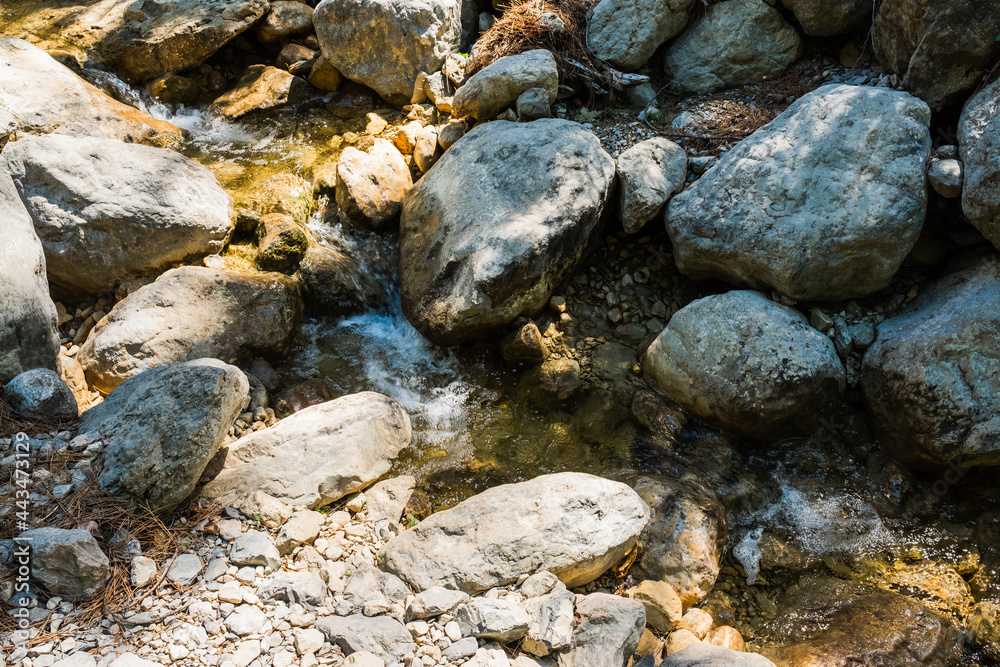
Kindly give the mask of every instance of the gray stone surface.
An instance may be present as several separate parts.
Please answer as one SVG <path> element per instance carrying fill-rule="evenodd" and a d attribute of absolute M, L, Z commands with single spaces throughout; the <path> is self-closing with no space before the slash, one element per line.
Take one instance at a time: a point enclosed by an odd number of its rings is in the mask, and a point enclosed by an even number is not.
<path fill-rule="evenodd" d="M 529 626 L 529 616 L 515 603 L 506 599 L 492 599 L 477 597 L 455 609 L 455 619 L 458 623 L 464 636 L 473 636 L 479 639 L 494 640 L 506 643 L 516 642 L 523 637 Z"/>
<path fill-rule="evenodd" d="M 328 616 L 317 621 L 315 627 L 324 633 L 327 640 L 348 654 L 361 651 L 368 651 L 383 659 L 389 664 L 403 662 L 404 658 L 415 651 L 415 645 L 404 625 L 387 616 L 367 617 L 359 614 L 346 617 Z"/>
<path fill-rule="evenodd" d="M 557 667 L 622 667 L 636 650 L 645 625 L 645 612 L 642 604 L 636 601 L 604 593 L 592 593 L 577 602 L 576 611 L 578 619 L 571 648 L 558 655 Z"/>
<path fill-rule="evenodd" d="M 773 662 L 756 653 L 742 652 L 704 642 L 697 642 L 676 653 L 665 657 L 659 667 L 775 667 Z"/>
<path fill-rule="evenodd" d="M 1000 170 L 1000 79 L 985 87 L 969 100 L 963 109 L 959 125 L 959 145 L 964 171 L 962 195 L 962 209 L 967 218 L 995 247 L 1000 247 L 1000 180 L 996 177 Z"/>
<path fill-rule="evenodd" d="M 237 566 L 265 566 L 276 570 L 281 562 L 279 553 L 267 533 L 260 531 L 246 531 L 233 541 L 229 557 L 231 563 Z"/>
<path fill-rule="evenodd" d="M 531 89 L 542 88 L 548 93 L 548 104 L 554 103 L 558 92 L 558 72 L 555 59 L 549 50 L 538 49 L 501 58 L 471 76 L 456 93 L 453 100 L 453 115 L 458 116 L 471 116 L 481 121 L 492 120 L 505 109 L 514 106 L 520 95 Z"/>
<path fill-rule="evenodd" d="M 571 646 L 575 626 L 574 609 L 577 595 L 569 591 L 564 590 L 544 596 L 531 598 L 521 604 L 530 621 L 521 643 L 522 649 L 534 655 L 544 657 Z"/>
<path fill-rule="evenodd" d="M 619 188 L 618 196 L 620 217 L 626 233 L 636 233 L 647 223 L 659 215 L 670 198 L 684 188 L 687 171 L 687 154 L 681 146 L 663 137 L 654 137 L 631 146 L 619 155 L 616 165 Z"/>
<path fill-rule="evenodd" d="M 14 410 L 27 417 L 49 422 L 67 422 L 77 418 L 79 411 L 76 399 L 71 389 L 55 371 L 44 368 L 38 368 L 21 373 L 11 380 L 3 389 L 3 397 Z"/>
<path fill-rule="evenodd" d="M 858 30 L 867 32 L 873 23 L 875 0 L 781 0 L 784 7 L 792 11 L 805 33 L 811 36 L 830 36 L 839 35 Z"/>
<path fill-rule="evenodd" d="M 633 71 L 646 64 L 659 46 L 682 32 L 688 23 L 690 10 L 695 0 L 601 0 L 594 8 L 588 27 L 588 46 L 598 58 L 626 71 Z"/>
<path fill-rule="evenodd" d="M 416 484 L 416 479 L 409 475 L 403 475 L 382 481 L 365 490 L 365 502 L 366 520 L 375 523 L 385 520 L 397 522 L 402 518 L 403 511 L 413 494 Z"/>
<path fill-rule="evenodd" d="M 167 566 L 167 573 L 166 578 L 172 582 L 181 586 L 190 586 L 197 580 L 202 570 L 203 565 L 199 557 L 195 554 L 187 553 L 189 554 L 182 554 L 171 560 Z"/>
<path fill-rule="evenodd" d="M 288 602 L 289 605 L 299 604 L 308 609 L 316 609 L 322 606 L 327 595 L 327 585 L 316 572 L 307 570 L 291 572 L 281 571 L 269 576 L 258 588 L 258 593 L 262 599 Z"/>
<path fill-rule="evenodd" d="M 207 464 L 220 448 L 229 429 L 248 403 L 249 384 L 241 370 L 214 359 L 200 359 L 150 370 L 123 383 L 104 402 L 85 413 L 80 422 L 81 432 L 99 432 L 105 436 L 103 465 L 99 478 L 102 488 L 126 495 L 136 502 L 158 512 L 168 513 L 191 494 Z"/>
<path fill-rule="evenodd" d="M 71 530 L 56 528 L 40 528 L 20 533 L 21 544 L 27 544 L 31 551 L 31 577 L 51 595 L 72 601 L 89 599 L 104 587 L 110 577 L 109 560 L 91 534 L 85 530 Z"/>
<path fill-rule="evenodd" d="M 953 159 L 946 159 L 933 161 L 928 169 L 928 181 L 937 193 L 946 198 L 955 198 L 961 196 L 963 181 L 963 170 L 961 161 Z"/>
<path fill-rule="evenodd" d="M 779 117 L 725 154 L 714 168 L 668 203 L 667 226 L 680 272 L 695 279 L 720 278 L 758 288 L 775 289 L 797 300 L 839 300 L 870 294 L 887 285 L 917 240 L 924 220 L 927 196 L 924 166 L 930 151 L 929 111 L 926 105 L 908 94 L 883 88 L 828 84 L 798 99 Z"/>
<path fill-rule="evenodd" d="M 406 610 L 407 620 L 414 620 L 432 618 L 451 611 L 470 597 L 464 592 L 435 586 L 416 594 L 408 605 Z"/>
<path fill-rule="evenodd" d="M 820 420 L 838 406 L 846 387 L 845 371 L 830 339 L 811 327 L 804 316 L 792 309 L 775 303 L 759 292 L 737 290 L 696 300 L 678 311 L 664 330 L 647 349 L 644 359 L 644 372 L 674 400 L 706 422 L 752 439 L 774 439 L 788 433 L 811 434 L 818 428 Z"/>

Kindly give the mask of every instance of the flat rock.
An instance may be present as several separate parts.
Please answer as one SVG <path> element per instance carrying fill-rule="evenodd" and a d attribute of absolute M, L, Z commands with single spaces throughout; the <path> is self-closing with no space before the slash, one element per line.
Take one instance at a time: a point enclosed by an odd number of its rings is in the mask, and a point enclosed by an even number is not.
<path fill-rule="evenodd" d="M 368 485 L 386 472 L 400 451 L 409 445 L 411 434 L 409 417 L 398 404 L 382 394 L 363 392 L 306 408 L 270 427 L 247 435 L 230 446 L 221 472 L 201 490 L 200 500 L 206 504 L 218 503 L 239 508 L 251 501 L 255 492 L 262 491 L 283 502 L 296 507 L 315 508 L 335 501 Z"/>
<path fill-rule="evenodd" d="M 3 153 L 4 162 L 31 217 L 36 232 L 45 250 L 47 272 L 56 296 L 77 297 L 107 290 L 125 278 L 155 273 L 176 262 L 198 258 L 221 251 L 233 231 L 234 201 L 208 169 L 173 151 L 110 139 L 49 135 L 37 137 L 29 136 L 7 145 Z"/>
<path fill-rule="evenodd" d="M 274 544 L 282 555 L 290 553 L 298 546 L 310 543 L 318 536 L 324 524 L 326 518 L 324 514 L 310 510 L 301 510 L 292 514 L 291 518 L 282 527 Z"/>
<path fill-rule="evenodd" d="M 257 633 L 261 631 L 267 621 L 266 615 L 258 607 L 246 604 L 239 606 L 231 613 L 226 617 L 225 622 L 227 629 L 231 632 L 241 637 Z"/>
<path fill-rule="evenodd" d="M 533 88 L 543 88 L 548 94 L 548 105 L 555 102 L 558 90 L 558 72 L 555 59 L 549 50 L 537 49 L 518 54 L 502 57 L 470 77 L 456 93 L 452 103 L 453 115 L 457 117 L 471 116 L 479 120 L 493 120 L 501 111 L 514 106 L 520 95 Z"/>
<path fill-rule="evenodd" d="M 574 610 L 577 595 L 569 591 L 564 590 L 542 596 L 530 598 L 521 604 L 529 620 L 528 629 L 521 641 L 521 648 L 531 654 L 544 657 L 571 646 L 573 638 L 575 621 Z"/>
<path fill-rule="evenodd" d="M 407 621 L 412 620 L 432 618 L 450 612 L 470 597 L 464 592 L 435 586 L 416 594 L 407 607 L 406 612 Z"/>
<path fill-rule="evenodd" d="M 570 588 L 593 581 L 630 550 L 649 517 L 647 506 L 632 489 L 622 484 L 583 473 L 561 473 L 541 476 L 526 482 L 497 486 L 475 496 L 450 509 L 431 515 L 417 526 L 391 539 L 378 554 L 383 569 L 398 575 L 418 591 L 439 585 L 474 593 L 515 581 L 519 576 L 545 569 L 558 576 Z"/>
<path fill-rule="evenodd" d="M 19 537 L 31 549 L 31 575 L 50 595 L 73 601 L 88 599 L 104 587 L 110 576 L 109 559 L 101 550 L 97 542 L 87 530 L 71 530 L 56 528 L 40 528 L 21 533 Z"/>
<path fill-rule="evenodd" d="M 918 238 L 925 216 L 927 191 L 924 167 L 930 151 L 929 111 L 926 105 L 908 94 L 883 88 L 830 84 L 798 98 L 782 115 L 725 154 L 712 169 L 668 203 L 667 226 L 680 272 L 694 279 L 720 278 L 759 289 L 774 289 L 796 300 L 839 300 L 867 295 L 887 286 Z"/>
<path fill-rule="evenodd" d="M 101 432 L 105 437 L 103 464 L 99 479 L 102 488 L 127 495 L 135 502 L 159 512 L 169 512 L 191 494 L 208 463 L 221 446 L 230 427 L 248 403 L 249 383 L 239 369 L 213 359 L 200 359 L 149 370 L 121 384 L 104 402 L 85 413 L 80 422 L 81 432 Z"/>
<path fill-rule="evenodd" d="M 77 356 L 92 387 L 104 393 L 111 391 L 125 380 L 148 369 L 207 356 L 220 359 L 228 363 L 244 363 L 257 356 L 284 357 L 297 340 L 303 313 L 302 301 L 295 280 L 280 274 L 218 270 L 205 267 L 185 266 L 165 273 L 154 282 L 139 289 L 118 303 L 94 329 Z"/>
<path fill-rule="evenodd" d="M 202 570 L 203 566 L 199 557 L 195 554 L 181 554 L 175 558 L 166 566 L 167 572 L 167 578 L 172 582 L 182 586 L 189 586 L 197 580 Z"/>
<path fill-rule="evenodd" d="M 963 109 L 959 124 L 959 146 L 964 171 L 962 185 L 962 210 L 971 223 L 996 247 L 1000 247 L 1000 183 L 997 178 L 1000 168 L 1000 83 L 994 81 L 971 98 Z"/>

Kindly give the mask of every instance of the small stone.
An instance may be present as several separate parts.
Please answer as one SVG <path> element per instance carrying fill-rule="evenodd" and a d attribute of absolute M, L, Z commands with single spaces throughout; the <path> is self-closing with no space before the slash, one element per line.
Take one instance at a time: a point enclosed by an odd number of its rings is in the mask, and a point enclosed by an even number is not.
<path fill-rule="evenodd" d="M 679 629 L 688 629 L 700 640 L 704 639 L 710 630 L 714 622 L 710 614 L 699 608 L 691 608 L 683 615 L 676 627 Z"/>
<path fill-rule="evenodd" d="M 313 628 L 295 630 L 294 641 L 296 650 L 300 656 L 317 652 L 322 646 L 325 640 L 323 633 Z"/>
<path fill-rule="evenodd" d="M 665 654 L 669 656 L 682 650 L 687 647 L 700 641 L 689 629 L 679 629 L 672 632 L 667 639 L 665 649 Z"/>
<path fill-rule="evenodd" d="M 463 639 L 456 639 L 452 645 L 442 651 L 442 656 L 445 660 L 452 661 L 470 657 L 474 655 L 478 649 L 478 641 L 472 637 L 468 637 Z"/>
<path fill-rule="evenodd" d="M 711 631 L 706 640 L 708 643 L 730 649 L 736 651 L 743 652 L 745 648 L 745 643 L 740 633 L 734 628 L 730 626 L 722 626 Z"/>
<path fill-rule="evenodd" d="M 537 87 L 526 90 L 517 97 L 516 106 L 518 120 L 525 122 L 542 118 L 547 118 L 552 117 L 550 105 L 552 101 L 547 90 L 541 87 Z"/>
<path fill-rule="evenodd" d="M 137 556 L 131 561 L 130 572 L 130 580 L 133 588 L 140 588 L 147 585 L 152 579 L 156 575 L 157 569 L 156 563 L 150 558 L 143 556 Z"/>
<path fill-rule="evenodd" d="M 515 604 L 505 599 L 489 599 L 484 597 L 474 599 L 457 609 L 455 616 L 463 635 L 471 635 L 481 639 L 491 639 L 507 643 L 519 640 L 528 629 L 529 619 L 525 611 Z"/>
<path fill-rule="evenodd" d="M 202 569 L 202 563 L 200 559 L 197 555 L 188 553 L 179 555 L 169 563 L 167 574 L 167 579 L 176 584 L 183 586 L 189 586 L 196 581 Z"/>
<path fill-rule="evenodd" d="M 458 642 L 462 637 L 462 632 L 461 627 L 458 622 L 452 620 L 447 623 L 444 628 L 446 636 L 454 642 Z"/>
<path fill-rule="evenodd" d="M 439 587 L 432 587 L 415 595 L 407 607 L 406 616 L 408 620 L 432 618 L 451 611 L 470 598 L 465 592 Z"/>
<path fill-rule="evenodd" d="M 295 512 L 279 533 L 275 543 L 278 552 L 283 555 L 290 553 L 299 545 L 312 543 L 318 535 L 325 522 L 325 516 L 321 513 L 309 510 Z"/>
<path fill-rule="evenodd" d="M 265 533 L 258 531 L 247 531 L 234 540 L 230 555 L 230 561 L 237 566 L 244 565 L 262 565 L 275 570 L 280 566 L 280 555 L 277 549 Z"/>
<path fill-rule="evenodd" d="M 670 584 L 661 580 L 644 580 L 637 586 L 630 589 L 626 592 L 627 596 L 642 603 L 646 611 L 646 617 L 647 625 L 660 634 L 669 633 L 682 619 L 682 603 L 678 595 Z"/>
<path fill-rule="evenodd" d="M 267 620 L 265 614 L 258 607 L 246 604 L 242 604 L 233 611 L 225 620 L 226 627 L 231 632 L 239 636 L 244 636 L 260 632 Z"/>
<path fill-rule="evenodd" d="M 946 159 L 932 162 L 928 170 L 928 181 L 937 193 L 946 198 L 956 198 L 961 196 L 963 180 L 963 164 L 956 159 Z"/>
<path fill-rule="evenodd" d="M 241 535 L 243 531 L 243 523 L 237 519 L 222 519 L 218 525 L 218 533 L 220 537 L 228 542 L 231 542 Z"/>
<path fill-rule="evenodd" d="M 238 646 L 236 651 L 233 657 L 233 661 L 236 667 L 247 667 L 257 659 L 261 654 L 261 641 L 255 639 L 241 642 Z"/>

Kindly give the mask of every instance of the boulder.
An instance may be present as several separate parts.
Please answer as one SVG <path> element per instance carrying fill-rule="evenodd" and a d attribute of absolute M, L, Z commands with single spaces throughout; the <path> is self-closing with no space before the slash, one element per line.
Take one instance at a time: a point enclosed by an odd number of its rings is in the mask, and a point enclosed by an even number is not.
<path fill-rule="evenodd" d="M 219 252 L 230 238 L 235 212 L 233 200 L 208 169 L 175 152 L 111 139 L 51 135 L 23 138 L 5 147 L 3 160 L 32 219 L 37 234 L 45 250 L 46 266 L 53 291 L 57 296 L 75 298 L 109 289 L 125 278 L 155 273 L 174 263 Z"/>
<path fill-rule="evenodd" d="M 254 26 L 254 32 L 261 44 L 274 51 L 280 49 L 283 44 L 293 37 L 307 35 L 312 32 L 312 20 L 313 10 L 309 5 L 297 0 L 276 0 L 271 3 L 270 9 L 261 21 Z"/>
<path fill-rule="evenodd" d="M 80 422 L 80 433 L 99 432 L 105 436 L 103 464 L 99 479 L 101 488 L 126 495 L 139 505 L 145 505 L 159 513 L 168 513 L 192 493 L 203 471 L 221 446 L 229 429 L 248 403 L 249 382 L 239 369 L 214 359 L 199 359 L 149 370 L 123 382 L 104 402 L 85 413 Z"/>
<path fill-rule="evenodd" d="M 636 601 L 604 593 L 594 593 L 581 598 L 576 605 L 577 625 L 573 634 L 572 647 L 558 655 L 557 667 L 623 667 L 636 650 L 645 625 L 645 614 L 642 604 Z"/>
<path fill-rule="evenodd" d="M 321 618 L 315 623 L 315 627 L 323 633 L 327 641 L 341 649 L 346 656 L 356 652 L 367 651 L 374 654 L 389 664 L 403 664 L 405 658 L 414 652 L 416 647 L 409 632 L 403 624 L 387 616 L 367 617 L 359 614 L 346 617 L 329 616 Z"/>
<path fill-rule="evenodd" d="M 959 124 L 959 145 L 964 173 L 962 177 L 962 210 L 971 223 L 995 246 L 1000 248 L 1000 153 L 1000 78 L 980 91 L 968 101 L 963 110 Z"/>
<path fill-rule="evenodd" d="M 846 381 L 844 368 L 830 339 L 810 326 L 806 318 L 797 311 L 775 303 L 759 292 L 733 291 L 697 300 L 677 312 L 664 330 L 647 349 L 644 364 L 645 373 L 674 400 L 706 422 L 750 439 L 771 440 L 790 434 L 811 434 L 838 405 L 845 391 Z"/>
<path fill-rule="evenodd" d="M 257 243 L 258 249 L 255 262 L 260 270 L 290 273 L 296 270 L 308 251 L 310 234 L 308 228 L 296 221 L 291 216 L 281 213 L 271 213 L 261 217 L 257 232 Z"/>
<path fill-rule="evenodd" d="M 645 609 L 647 625 L 661 635 L 665 634 L 672 630 L 682 619 L 682 602 L 673 588 L 668 582 L 661 580 L 645 580 L 638 585 L 625 591 L 627 596 L 640 602 Z"/>
<path fill-rule="evenodd" d="M 648 222 L 659 215 L 670 198 L 684 188 L 687 172 L 687 154 L 681 146 L 663 137 L 655 137 L 636 144 L 619 154 L 616 166 L 619 188 L 619 214 L 626 233 L 636 233 Z"/>
<path fill-rule="evenodd" d="M 72 390 L 55 371 L 43 367 L 23 372 L 10 381 L 3 389 L 3 397 L 12 408 L 25 417 L 50 422 L 68 422 L 77 418 L 79 413 L 78 405 Z"/>
<path fill-rule="evenodd" d="M 463 636 L 473 636 L 479 639 L 494 640 L 506 643 L 518 642 L 528 630 L 529 618 L 524 610 L 511 600 L 505 599 L 493 599 L 478 597 L 459 607 L 455 612 L 455 619 L 459 624 Z"/>
<path fill-rule="evenodd" d="M 526 482 L 497 486 L 477 495 L 448 510 L 433 514 L 415 527 L 391 539 L 378 554 L 383 569 L 398 575 L 418 591 L 442 585 L 472 593 L 516 581 L 520 576 L 545 569 L 558 576 L 567 586 L 574 587 L 593 581 L 629 551 L 648 519 L 648 507 L 634 491 L 623 484 L 586 474 L 569 472 L 541 476 Z"/>
<path fill-rule="evenodd" d="M 85 81 L 41 49 L 22 40 L 7 36 L 0 37 L 0 108 L 15 114 L 20 132 L 38 134 L 57 132 L 67 135 L 99 137 L 162 146 L 178 144 L 182 138 L 182 130 L 167 122 L 155 119 L 133 107 L 118 102 Z"/>
<path fill-rule="evenodd" d="M 690 9 L 695 0 L 601 0 L 594 8 L 588 27 L 588 46 L 597 57 L 624 71 L 633 71 L 643 66 L 653 55 L 659 46 L 681 33 L 688 24 Z"/>
<path fill-rule="evenodd" d="M 934 112 L 960 102 L 977 87 L 997 60 L 996 37 L 1000 32 L 1000 0 L 883 0 L 879 5 L 874 24 L 873 39 L 876 57 L 885 70 L 900 76 L 904 88 L 926 102 Z"/>
<path fill-rule="evenodd" d="M 347 78 L 368 86 L 390 103 L 400 106 L 409 104 L 418 73 L 439 71 L 448 54 L 458 50 L 461 30 L 461 3 L 444 0 L 324 0 L 317 5 L 313 19 L 323 56 Z"/>
<path fill-rule="evenodd" d="M 411 434 L 409 417 L 397 403 L 382 395 L 365 391 L 304 409 L 268 428 L 249 434 L 229 446 L 222 472 L 202 488 L 200 499 L 205 503 L 241 508 L 251 501 L 255 491 L 261 490 L 283 502 L 296 507 L 314 508 L 328 504 L 363 488 L 384 474 L 401 450 L 409 445 Z"/>
<path fill-rule="evenodd" d="M 5 241 L 0 245 L 0 383 L 6 383 L 19 374 L 35 368 L 55 369 L 59 350 L 59 337 L 56 308 L 49 294 L 43 249 L 35 233 L 29 216 L 10 177 L 5 173 L 0 173 L 0 234 Z"/>
<path fill-rule="evenodd" d="M 691 485 L 665 476 L 641 477 L 633 487 L 650 509 L 650 519 L 638 539 L 643 549 L 632 570 L 633 577 L 669 582 L 685 607 L 696 604 L 706 597 L 713 587 L 720 571 L 720 561 L 724 552 L 727 531 L 724 508 L 718 501 Z"/>
<path fill-rule="evenodd" d="M 922 227 L 928 198 L 924 166 L 931 150 L 928 106 L 908 94 L 883 88 L 830 84 L 799 98 L 779 117 L 725 154 L 715 167 L 668 203 L 667 226 L 679 270 L 694 279 L 720 278 L 758 288 L 775 289 L 797 300 L 841 300 L 870 294 L 886 286 L 916 242 Z"/>
<path fill-rule="evenodd" d="M 307 81 L 290 73 L 285 69 L 262 65 L 251 65 L 232 89 L 216 99 L 209 107 L 210 111 L 230 119 L 239 118 L 251 112 L 276 108 L 288 104 L 297 104 L 311 97 L 312 90 Z"/>
<path fill-rule="evenodd" d="M 563 590 L 547 595 L 531 598 L 521 604 L 528 617 L 530 623 L 521 643 L 521 648 L 534 655 L 544 657 L 572 645 L 574 631 L 576 594 Z"/>
<path fill-rule="evenodd" d="M 991 259 L 948 276 L 927 288 L 899 315 L 878 325 L 878 337 L 863 358 L 861 388 L 882 448 L 906 464 L 937 472 L 952 462 L 963 467 L 1000 465 L 1000 338 L 1000 264 Z"/>
<path fill-rule="evenodd" d="M 88 599 L 104 587 L 110 576 L 109 559 L 102 551 L 93 536 L 86 530 L 70 530 L 50 527 L 31 530 L 21 533 L 18 539 L 20 543 L 29 545 L 31 552 L 31 576 L 51 595 L 71 601 Z"/>
<path fill-rule="evenodd" d="M 953 620 L 928 608 L 916 600 L 899 594 L 829 577 L 806 580 L 790 590 L 778 603 L 777 618 L 796 618 L 797 622 L 786 625 L 786 631 L 772 634 L 773 645 L 764 647 L 763 655 L 779 665 L 793 665 L 805 667 L 845 667 L 857 665 L 920 665 L 928 667 L 945 667 L 958 664 L 961 633 Z"/>
<path fill-rule="evenodd" d="M 695 642 L 683 649 L 664 658 L 659 667 L 775 667 L 774 663 L 759 654 L 742 652 L 704 642 Z"/>
<path fill-rule="evenodd" d="M 763 0 L 731 0 L 710 5 L 704 15 L 667 47 L 664 60 L 665 75 L 672 80 L 672 86 L 679 91 L 701 94 L 736 86 L 759 83 L 766 79 L 778 76 L 799 57 L 802 49 L 801 39 L 795 29 L 786 22 L 779 11 Z"/>
<path fill-rule="evenodd" d="M 341 218 L 347 222 L 353 222 L 372 229 L 382 229 L 397 220 L 402 208 L 403 197 L 414 186 L 410 171 L 402 155 L 392 143 L 385 139 L 375 139 L 373 145 L 364 153 L 353 147 L 346 148 L 341 155 L 337 165 L 336 188 L 336 198 Z"/>
<path fill-rule="evenodd" d="M 792 12 L 806 34 L 812 36 L 834 36 L 856 31 L 867 32 L 872 24 L 875 4 L 874 0 L 781 0 L 784 7 Z"/>
<path fill-rule="evenodd" d="M 542 118 L 552 117 L 551 108 L 551 101 L 549 93 L 546 89 L 539 87 L 535 87 L 527 90 L 519 95 L 515 105 L 517 117 L 520 122 L 526 122 Z"/>
<path fill-rule="evenodd" d="M 139 289 L 118 303 L 94 329 L 77 356 L 92 387 L 104 393 L 111 391 L 123 381 L 147 369 L 202 357 L 218 358 L 228 363 L 242 363 L 258 356 L 284 356 L 290 351 L 298 336 L 302 315 L 302 305 L 297 286 L 291 278 L 275 273 L 252 273 L 187 266 L 166 272 L 156 281 Z"/>
<path fill-rule="evenodd" d="M 470 77 L 455 94 L 452 104 L 454 117 L 472 116 L 479 121 L 492 120 L 503 110 L 513 106 L 521 94 L 531 89 L 542 88 L 548 93 L 548 104 L 554 103 L 558 92 L 558 72 L 555 59 L 549 50 L 537 49 L 514 55 L 502 57 Z"/>
<path fill-rule="evenodd" d="M 405 197 L 400 225 L 402 305 L 407 318 L 422 333 L 439 344 L 452 344 L 472 339 L 544 307 L 554 290 L 579 263 L 599 234 L 603 210 L 614 183 L 614 162 L 603 150 L 597 137 L 574 122 L 544 118 L 530 123 L 494 122 L 479 125 L 453 145 Z"/>

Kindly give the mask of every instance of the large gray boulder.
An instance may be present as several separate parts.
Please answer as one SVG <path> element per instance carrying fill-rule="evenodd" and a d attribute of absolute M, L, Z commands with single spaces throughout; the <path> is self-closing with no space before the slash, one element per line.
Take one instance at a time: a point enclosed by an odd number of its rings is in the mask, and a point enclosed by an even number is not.
<path fill-rule="evenodd" d="M 797 59 L 802 49 L 801 39 L 795 29 L 785 21 L 780 12 L 763 0 L 731 0 L 710 5 L 705 14 L 667 47 L 664 62 L 664 69 L 674 88 L 683 92 L 706 93 L 730 87 L 757 83 L 780 74 Z"/>
<path fill-rule="evenodd" d="M 921 101 L 905 93 L 879 88 L 828 84 L 804 96 L 791 105 L 782 115 L 725 154 L 717 165 L 669 203 L 666 221 L 680 272 L 695 279 L 720 278 L 757 288 L 776 290 L 797 300 L 839 300 L 871 294 L 887 285 L 915 243 L 923 225 L 927 199 L 925 164 L 930 152 L 929 109 Z"/>
<path fill-rule="evenodd" d="M 597 57 L 623 70 L 632 71 L 647 63 L 659 46 L 682 32 L 688 23 L 690 9 L 695 0 L 601 0 L 594 8 L 592 17 L 589 22 L 587 35 L 589 47 Z"/>
<path fill-rule="evenodd" d="M 3 388 L 3 397 L 11 407 L 20 414 L 30 418 L 51 422 L 67 422 L 77 418 L 79 411 L 77 401 L 72 390 L 56 371 L 44 368 L 38 368 L 20 373 Z"/>
<path fill-rule="evenodd" d="M 781 0 L 784 7 L 792 11 L 805 33 L 811 36 L 834 36 L 856 31 L 867 31 L 873 22 L 875 0 Z"/>
<path fill-rule="evenodd" d="M 455 94 L 452 104 L 455 117 L 470 116 L 482 121 L 492 120 L 505 109 L 513 106 L 522 93 L 538 87 L 546 91 L 549 105 L 555 102 L 558 90 L 559 77 L 555 58 L 549 50 L 537 49 L 518 54 L 502 57 L 468 78 Z"/>
<path fill-rule="evenodd" d="M 55 294 L 75 298 L 109 289 L 122 279 L 136 275 L 153 273 L 176 262 L 221 251 L 230 236 L 235 212 L 233 200 L 208 169 L 173 151 L 127 143 L 112 139 L 51 135 L 35 137 L 29 136 L 7 145 L 3 153 L 4 162 L 27 208 L 46 253 L 46 267 Z"/>
<path fill-rule="evenodd" d="M 122 383 L 104 402 L 85 413 L 80 422 L 81 432 L 99 432 L 105 436 L 103 463 L 99 479 L 101 488 L 128 496 L 134 502 L 162 514 L 167 514 L 192 493 L 208 463 L 221 447 L 229 429 L 249 403 L 249 384 L 245 375 L 237 368 L 213 359 L 199 359 L 147 371 Z"/>
<path fill-rule="evenodd" d="M 86 600 L 104 587 L 110 576 L 109 559 L 102 551 L 93 536 L 86 530 L 71 530 L 49 527 L 25 531 L 18 537 L 31 548 L 31 575 L 51 596 L 58 596 L 66 600 Z"/>
<path fill-rule="evenodd" d="M 638 601 L 604 593 L 593 593 L 579 600 L 576 605 L 577 625 L 573 633 L 572 646 L 557 656 L 557 667 L 624 667 L 637 648 L 646 624 L 645 608 Z"/>
<path fill-rule="evenodd" d="M 943 278 L 917 297 L 903 313 L 880 324 L 877 338 L 863 358 L 861 387 L 882 447 L 897 458 L 913 466 L 936 471 L 954 461 L 963 467 L 1000 465 L 1000 340 L 995 333 L 1000 329 L 1000 263 L 986 261 Z"/>
<path fill-rule="evenodd" d="M 0 35 L 0 108 L 15 114 L 20 132 L 40 134 L 55 132 L 63 134 L 109 138 L 161 146 L 178 144 L 183 136 L 180 128 L 116 101 L 82 79 L 41 49 L 17 38 Z"/>
<path fill-rule="evenodd" d="M 1000 31 L 1000 0 L 882 0 L 876 15 L 873 36 L 874 49 L 879 62 L 887 71 L 901 76 L 903 87 L 927 103 L 933 111 L 939 111 L 951 105 L 959 103 L 976 88 L 997 60 L 996 38 Z"/>
<path fill-rule="evenodd" d="M 313 508 L 328 504 L 365 487 L 387 472 L 393 460 L 409 445 L 411 435 L 410 418 L 399 405 L 387 397 L 376 393 L 365 392 L 343 397 L 300 410 L 269 428 L 249 434 L 229 446 L 222 471 L 201 489 L 200 498 L 204 504 L 218 503 L 224 506 L 249 507 L 255 492 L 262 491 L 292 506 Z"/>
<path fill-rule="evenodd" d="M 1000 78 L 981 90 L 966 103 L 961 116 L 959 126 L 959 146 L 964 170 L 962 188 L 962 209 L 967 218 L 996 247 L 1000 248 L 1000 160 Z"/>
<path fill-rule="evenodd" d="M 402 307 L 408 319 L 422 334 L 443 345 L 469 340 L 507 324 L 520 315 L 539 311 L 548 301 L 554 288 L 577 266 L 599 234 L 602 214 L 614 183 L 615 165 L 596 137 L 578 124 L 563 120 L 545 119 L 528 123 L 494 122 L 480 125 L 455 143 L 405 197 L 400 225 Z"/>
<path fill-rule="evenodd" d="M 548 569 L 569 587 L 591 582 L 619 560 L 632 548 L 649 517 L 648 508 L 638 495 L 626 485 L 587 474 L 568 472 L 541 476 L 526 482 L 497 486 L 468 499 L 453 508 L 432 515 L 415 527 L 390 540 L 378 554 L 383 569 L 396 574 L 420 592 L 437 585 L 473 593 L 516 581 L 522 575 Z"/>
<path fill-rule="evenodd" d="M 461 3 L 447 0 L 324 0 L 316 6 L 313 22 L 324 58 L 347 78 L 370 87 L 386 100 L 397 105 L 409 104 L 418 74 L 436 72 L 441 68 L 447 55 L 458 50 L 461 32 Z"/>
<path fill-rule="evenodd" d="M 92 388 L 107 394 L 125 380 L 147 369 L 205 357 L 217 358 L 228 363 L 243 363 L 257 356 L 282 357 L 288 353 L 297 339 L 302 319 L 302 303 L 295 280 L 281 274 L 230 271 L 191 266 L 186 266 L 166 272 L 154 282 L 139 289 L 118 303 L 95 327 L 77 355 Z"/>
<path fill-rule="evenodd" d="M 59 348 L 56 308 L 49 294 L 43 249 L 34 232 L 31 220 L 9 176 L 0 172 L 0 235 L 3 239 L 0 249 L 0 383 L 6 383 L 24 371 L 36 368 L 55 369 Z"/>
<path fill-rule="evenodd" d="M 846 387 L 845 371 L 830 339 L 809 325 L 805 317 L 795 310 L 775 303 L 759 292 L 733 291 L 697 300 L 678 311 L 647 350 L 644 363 L 645 373 L 674 400 L 708 423 L 752 439 L 774 439 L 789 434 L 811 434 L 819 425 L 819 421 L 837 407 Z"/>
<path fill-rule="evenodd" d="M 619 155 L 616 165 L 619 187 L 619 214 L 626 233 L 636 233 L 648 222 L 660 214 L 669 199 L 684 188 L 687 171 L 687 154 L 681 146 L 663 137 L 654 137 L 631 146 Z"/>

